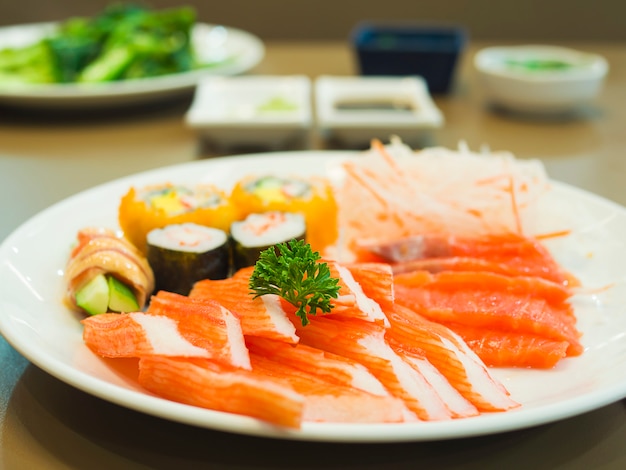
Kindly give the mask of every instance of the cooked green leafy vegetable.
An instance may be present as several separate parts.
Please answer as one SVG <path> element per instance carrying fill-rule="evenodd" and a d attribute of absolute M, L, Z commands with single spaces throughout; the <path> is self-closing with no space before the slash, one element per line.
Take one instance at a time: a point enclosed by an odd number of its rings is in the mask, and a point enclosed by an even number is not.
<path fill-rule="evenodd" d="M 297 308 L 296 315 L 301 319 L 302 325 L 306 326 L 309 322 L 307 315 L 316 315 L 318 310 L 324 313 L 329 313 L 333 307 L 330 300 L 338 297 L 339 288 L 338 279 L 332 277 L 328 265 L 320 261 L 320 254 L 312 251 L 310 245 L 301 240 L 292 240 L 288 242 L 278 244 L 261 252 L 249 281 L 249 287 L 255 298 L 268 294 L 276 294 Z"/>
<path fill-rule="evenodd" d="M 75 17 L 60 23 L 53 34 L 28 47 L 0 50 L 0 82 L 47 83 L 103 82 L 156 76 L 187 71 L 198 67 L 191 45 L 191 31 L 196 19 L 196 12 L 191 7 L 184 7 L 156 10 L 137 4 L 111 4 L 95 17 Z"/>

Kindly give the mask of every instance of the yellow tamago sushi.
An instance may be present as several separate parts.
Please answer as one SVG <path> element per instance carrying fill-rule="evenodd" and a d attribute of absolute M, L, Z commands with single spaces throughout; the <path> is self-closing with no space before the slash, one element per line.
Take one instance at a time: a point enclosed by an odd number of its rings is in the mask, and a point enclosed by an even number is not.
<path fill-rule="evenodd" d="M 328 181 L 322 178 L 314 177 L 305 178 L 270 176 L 249 176 L 240 180 L 234 187 L 231 194 L 231 201 L 238 209 L 242 218 L 250 214 L 276 211 L 300 213 L 304 216 L 306 224 L 306 241 L 311 245 L 312 249 L 323 254 L 326 248 L 336 242 L 338 233 L 337 228 L 337 205 L 332 187 Z"/>
<path fill-rule="evenodd" d="M 121 199 L 118 215 L 118 222 L 126 238 L 145 254 L 147 247 L 147 234 L 154 229 L 176 224 L 193 223 L 228 231 L 232 222 L 240 218 L 240 213 L 224 191 L 212 185 L 204 185 L 188 186 L 165 183 L 165 184 L 149 186 L 139 189 L 133 187 Z"/>

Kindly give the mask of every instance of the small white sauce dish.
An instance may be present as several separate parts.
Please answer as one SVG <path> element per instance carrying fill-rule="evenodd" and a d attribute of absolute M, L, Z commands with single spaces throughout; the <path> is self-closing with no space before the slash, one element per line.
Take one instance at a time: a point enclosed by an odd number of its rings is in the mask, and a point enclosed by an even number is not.
<path fill-rule="evenodd" d="M 315 105 L 318 130 L 323 138 L 339 141 L 344 145 L 365 146 L 375 137 L 387 142 L 391 135 L 396 135 L 408 144 L 418 145 L 428 131 L 441 127 L 445 121 L 443 115 L 434 102 L 424 79 L 418 76 L 395 77 L 387 76 L 331 76 L 325 75 L 317 78 L 315 82 Z"/>
<path fill-rule="evenodd" d="M 577 110 L 581 105 L 591 102 L 601 91 L 609 66 L 605 58 L 597 54 L 585 52 L 563 47 L 544 45 L 524 45 L 520 46 L 509 46 L 489 47 L 478 51 L 474 57 L 474 65 L 479 75 L 486 100 L 492 104 L 515 112 L 544 114 L 567 113 Z"/>
<path fill-rule="evenodd" d="M 311 81 L 307 76 L 301 75 L 278 76 L 260 75 L 259 76 L 207 77 L 198 84 L 193 101 L 185 117 L 186 124 L 195 129 L 205 138 L 220 146 L 265 146 L 273 148 L 280 148 L 295 142 L 306 140 L 312 125 Z"/>

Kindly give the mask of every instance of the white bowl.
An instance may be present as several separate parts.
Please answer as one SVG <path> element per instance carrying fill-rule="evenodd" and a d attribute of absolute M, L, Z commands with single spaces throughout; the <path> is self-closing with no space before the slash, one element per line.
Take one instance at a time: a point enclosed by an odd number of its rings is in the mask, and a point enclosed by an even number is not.
<path fill-rule="evenodd" d="M 318 130 L 324 138 L 335 139 L 351 145 L 360 145 L 369 143 L 374 137 L 386 141 L 392 135 L 396 135 L 409 144 L 417 144 L 426 131 L 442 126 L 444 119 L 442 114 L 433 101 L 424 80 L 420 77 L 361 76 L 357 77 L 321 76 L 315 80 L 315 98 Z"/>
<path fill-rule="evenodd" d="M 474 64 L 480 76 L 487 100 L 494 104 L 516 111 L 546 113 L 559 113 L 572 111 L 582 104 L 592 101 L 600 91 L 609 68 L 608 63 L 602 56 L 562 47 L 542 45 L 489 47 L 481 50 L 474 56 Z"/>
<path fill-rule="evenodd" d="M 204 137 L 219 145 L 227 146 L 264 145 L 270 147 L 279 147 L 298 139 L 306 139 L 312 124 L 311 80 L 304 75 L 276 76 L 210 77 L 202 80 L 197 87 L 192 104 L 185 116 L 186 124 L 195 129 Z"/>

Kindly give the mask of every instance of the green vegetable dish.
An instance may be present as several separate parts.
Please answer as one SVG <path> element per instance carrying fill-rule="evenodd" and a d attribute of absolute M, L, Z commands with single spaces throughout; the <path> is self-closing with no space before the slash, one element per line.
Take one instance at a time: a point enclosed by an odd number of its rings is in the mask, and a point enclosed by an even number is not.
<path fill-rule="evenodd" d="M 201 67 L 195 57 L 191 42 L 191 32 L 196 20 L 195 9 L 185 7 L 157 10 L 137 4 L 111 4 L 95 17 L 77 17 L 61 22 L 52 34 L 28 46 L 0 50 L 0 83 L 50 84 L 55 83 L 97 83 L 158 76 L 189 71 Z"/>

